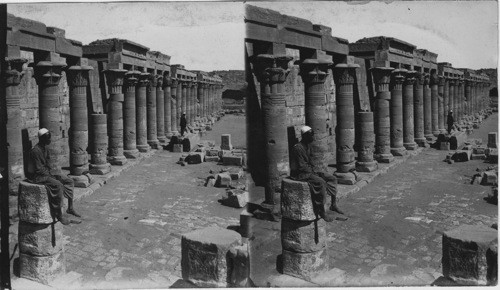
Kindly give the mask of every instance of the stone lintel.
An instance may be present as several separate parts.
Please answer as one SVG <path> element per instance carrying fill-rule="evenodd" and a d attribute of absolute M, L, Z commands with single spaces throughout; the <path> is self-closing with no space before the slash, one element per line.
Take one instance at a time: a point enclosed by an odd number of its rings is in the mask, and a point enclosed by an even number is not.
<path fill-rule="evenodd" d="M 7 44 L 9 45 L 18 46 L 24 49 L 43 51 L 55 52 L 55 36 L 48 34 L 41 34 L 29 33 L 23 30 L 11 31 L 7 30 Z"/>
<path fill-rule="evenodd" d="M 121 63 L 129 65 L 142 67 L 146 66 L 145 58 L 127 55 L 120 52 L 109 52 L 108 55 L 108 62 L 111 63 Z"/>

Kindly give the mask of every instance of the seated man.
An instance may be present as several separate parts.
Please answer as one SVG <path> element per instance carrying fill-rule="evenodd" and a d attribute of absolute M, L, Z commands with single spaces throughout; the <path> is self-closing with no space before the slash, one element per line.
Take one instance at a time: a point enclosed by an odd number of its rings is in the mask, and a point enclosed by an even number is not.
<path fill-rule="evenodd" d="M 303 126 L 301 129 L 302 140 L 294 146 L 291 153 L 291 161 L 290 165 L 291 171 L 290 177 L 295 180 L 308 182 L 311 189 L 312 200 L 316 214 L 328 222 L 334 221 L 334 217 L 326 210 L 328 194 L 331 196 L 331 203 L 330 210 L 342 214 L 344 213 L 338 208 L 336 201 L 336 188 L 337 180 L 333 175 L 322 172 L 315 172 L 311 160 L 311 149 L 309 145 L 314 141 L 314 132 L 309 126 Z"/>
<path fill-rule="evenodd" d="M 56 175 L 51 174 L 48 164 L 49 155 L 46 146 L 51 143 L 51 134 L 47 129 L 43 128 L 38 131 L 39 143 L 32 148 L 29 155 L 30 160 L 28 168 L 28 177 L 30 181 L 36 184 L 42 184 L 46 186 L 48 193 L 48 197 L 52 215 L 64 225 L 68 225 L 70 222 L 77 223 L 81 221 L 69 220 L 62 215 L 62 210 L 63 194 L 68 200 L 68 208 L 66 212 L 77 217 L 82 217 L 73 209 L 73 193 L 74 183 L 72 179 L 64 176 Z"/>

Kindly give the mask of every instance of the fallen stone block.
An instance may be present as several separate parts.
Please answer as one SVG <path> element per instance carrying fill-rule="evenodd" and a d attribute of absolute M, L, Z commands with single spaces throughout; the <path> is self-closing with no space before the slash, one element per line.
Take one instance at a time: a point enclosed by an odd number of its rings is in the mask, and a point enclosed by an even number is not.
<path fill-rule="evenodd" d="M 481 225 L 462 225 L 462 226 L 444 233 L 442 241 L 443 246 L 442 263 L 443 275 L 447 278 L 449 278 L 461 285 L 489 285 L 489 281 L 496 280 L 497 272 L 496 255 L 494 258 L 490 246 L 498 244 L 498 232 L 492 228 Z"/>
<path fill-rule="evenodd" d="M 282 181 L 281 208 L 282 217 L 287 218 L 292 220 L 303 221 L 313 221 L 317 219 L 313 209 L 310 190 L 309 186 L 307 182 L 295 181 L 285 177 Z"/>
<path fill-rule="evenodd" d="M 66 269 L 65 262 L 64 254 L 62 251 L 54 255 L 48 256 L 39 257 L 41 256 L 32 256 L 28 254 L 21 253 L 19 254 L 20 268 L 20 277 L 25 278 L 36 281 L 43 284 L 48 285 L 58 277 L 65 274 Z"/>
<path fill-rule="evenodd" d="M 224 150 L 232 150 L 233 148 L 231 141 L 231 135 L 229 134 L 222 134 L 221 137 L 221 149 Z"/>
<path fill-rule="evenodd" d="M 178 153 L 182 153 L 183 152 L 183 148 L 182 144 L 173 144 L 172 148 L 172 152 Z"/>
<path fill-rule="evenodd" d="M 490 163 L 497 164 L 498 162 L 498 149 L 490 148 L 487 157 L 487 161 Z"/>
<path fill-rule="evenodd" d="M 233 231 L 216 227 L 209 227 L 198 230 L 182 235 L 181 245 L 182 253 L 181 263 L 182 271 L 182 278 L 194 284 L 199 287 L 227 287 L 230 280 L 231 274 L 228 270 L 228 262 L 227 260 L 228 252 L 233 248 L 241 245 L 241 238 L 239 234 Z"/>
<path fill-rule="evenodd" d="M 484 154 L 473 154 L 475 153 L 471 154 L 471 160 L 484 160 L 486 159 L 486 155 Z"/>
<path fill-rule="evenodd" d="M 216 182 L 216 181 L 215 177 L 211 176 L 207 178 L 205 185 L 207 187 L 214 187 Z"/>
<path fill-rule="evenodd" d="M 232 155 L 225 155 L 223 156 L 222 157 L 223 165 L 228 166 L 242 166 L 243 162 L 243 158 L 242 156 Z"/>
<path fill-rule="evenodd" d="M 212 148 L 208 148 L 205 153 L 207 157 L 208 156 L 219 156 L 219 152 L 220 150 L 214 147 L 210 147 Z"/>
<path fill-rule="evenodd" d="M 486 154 L 487 147 L 481 146 L 476 146 L 478 147 L 474 147 L 473 150 L 473 154 Z"/>
<path fill-rule="evenodd" d="M 449 151 L 450 149 L 450 143 L 448 142 L 440 142 L 440 146 L 439 148 L 440 150 L 444 150 Z"/>
<path fill-rule="evenodd" d="M 282 218 L 281 227 L 281 243 L 284 250 L 301 253 L 305 253 L 319 251 L 326 248 L 326 223 L 323 219 L 319 219 L 312 221 L 301 221 L 291 220 L 287 218 Z"/>
<path fill-rule="evenodd" d="M 19 224 L 19 230 L 18 239 L 19 249 L 21 253 L 28 254 L 32 256 L 45 256 L 54 255 L 63 250 L 63 227 L 61 223 L 45 224 L 33 224 L 20 221 Z"/>
<path fill-rule="evenodd" d="M 203 162 L 205 157 L 204 154 L 205 153 L 197 152 L 193 152 L 195 153 L 190 153 L 186 159 L 186 162 L 189 164 L 199 164 Z"/>
<path fill-rule="evenodd" d="M 498 178 L 496 172 L 492 171 L 486 171 L 482 173 L 481 185 L 496 185 L 498 180 Z"/>
<path fill-rule="evenodd" d="M 220 161 L 220 157 L 216 156 L 205 156 L 205 162 L 218 162 Z"/>
<path fill-rule="evenodd" d="M 229 174 L 230 173 L 224 172 L 222 173 L 217 174 L 215 178 L 216 178 L 215 186 L 218 187 L 229 187 L 231 184 L 231 178 Z"/>
<path fill-rule="evenodd" d="M 226 206 L 237 208 L 241 208 L 245 207 L 249 200 L 249 193 L 246 191 L 238 189 L 235 189 L 227 191 L 227 196 L 221 200 L 221 203 Z"/>
<path fill-rule="evenodd" d="M 464 162 L 469 161 L 471 157 L 472 151 L 468 150 L 459 150 L 455 152 L 451 158 L 453 160 L 456 162 Z"/>
<path fill-rule="evenodd" d="M 19 197 L 18 201 L 19 215 L 19 220 L 24 222 L 36 224 L 50 224 L 54 222 L 50 212 L 50 207 L 48 201 L 48 197 L 46 187 L 43 185 L 34 184 L 23 181 L 19 182 Z"/>
<path fill-rule="evenodd" d="M 307 281 L 312 281 L 319 273 L 328 270 L 329 258 L 326 248 L 319 251 L 307 253 L 298 253 L 285 250 L 282 251 L 283 274 L 289 275 L 303 279 Z"/>
<path fill-rule="evenodd" d="M 237 168 L 239 169 L 234 169 L 229 171 L 229 173 L 231 177 L 232 180 L 237 180 L 243 177 L 244 176 L 244 172 L 242 168 Z"/>

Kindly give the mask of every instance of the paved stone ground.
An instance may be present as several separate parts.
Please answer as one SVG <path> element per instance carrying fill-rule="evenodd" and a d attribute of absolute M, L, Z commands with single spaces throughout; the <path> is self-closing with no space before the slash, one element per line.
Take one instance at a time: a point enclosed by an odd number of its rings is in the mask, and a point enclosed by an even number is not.
<path fill-rule="evenodd" d="M 441 246 L 442 232 L 464 224 L 490 226 L 498 220 L 497 206 L 486 203 L 483 199 L 492 188 L 468 183 L 477 168 L 484 168 L 489 165 L 480 160 L 458 163 L 450 165 L 443 161 L 448 152 L 428 148 L 418 155 L 393 168 L 386 174 L 378 176 L 371 184 L 339 201 L 341 208 L 348 213 L 349 218 L 346 222 L 335 221 L 328 224 L 327 230 L 331 269 L 336 268 L 338 273 L 344 273 L 332 284 L 338 286 L 354 286 L 429 285 L 437 278 L 441 276 Z M 279 286 L 314 286 L 279 274 L 276 270 L 276 256 L 281 253 L 279 223 L 255 221 L 254 229 L 255 239 L 252 244 L 252 280 L 260 286 L 274 285 Z M 483 144 L 487 144 L 487 132 L 498 131 L 498 116 L 495 112 L 468 138 L 483 138 Z"/>
<path fill-rule="evenodd" d="M 67 272 L 75 272 L 82 275 L 78 283 L 64 286 L 75 288 L 166 288 L 177 282 L 181 275 L 180 261 L 181 257 L 181 234 L 201 228 L 214 225 L 225 228 L 229 226 L 239 225 L 239 215 L 241 210 L 220 205 L 218 201 L 226 190 L 219 188 L 206 188 L 203 184 L 211 169 L 216 170 L 224 168 L 213 162 L 182 166 L 176 164 L 181 154 L 161 150 L 144 159 L 94 191 L 91 195 L 83 196 L 75 203 L 75 207 L 83 216 L 81 224 L 64 227 Z M 245 116 L 226 115 L 206 135 L 202 140 L 215 140 L 220 146 L 220 136 L 223 132 L 232 134 L 234 146 L 245 147 L 246 140 L 244 134 Z"/>

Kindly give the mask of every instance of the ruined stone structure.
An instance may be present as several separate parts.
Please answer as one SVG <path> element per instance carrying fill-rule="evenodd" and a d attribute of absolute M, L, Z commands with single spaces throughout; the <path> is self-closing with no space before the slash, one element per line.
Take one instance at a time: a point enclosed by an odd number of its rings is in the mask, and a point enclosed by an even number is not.
<path fill-rule="evenodd" d="M 84 46 L 80 42 L 65 38 L 65 30 L 53 27 L 48 27 L 42 23 L 9 15 L 8 20 L 7 55 L 7 94 L 9 161 L 11 193 L 17 194 L 19 181 L 23 179 L 29 150 L 38 140 L 36 133 L 43 126 L 52 132 L 52 142 L 49 147 L 51 167 L 56 172 L 68 166 L 70 175 L 75 181 L 75 185 L 88 186 L 90 182 L 90 173 L 99 175 L 109 173 L 112 165 L 122 165 L 130 158 L 138 158 L 140 150 L 145 151 L 151 146 L 157 148 L 178 132 L 174 112 L 176 91 L 170 69 L 170 56 L 128 40 L 118 39 L 98 40 Z M 197 73 L 202 73 L 207 77 L 201 82 L 220 87 L 222 81 L 220 77 L 204 72 L 191 72 L 183 69 L 190 80 L 197 80 Z M 205 119 L 199 126 L 212 125 L 214 120 Z M 215 110 L 211 113 L 218 116 L 219 112 Z M 192 94 L 194 105 L 196 96 Z"/>
<path fill-rule="evenodd" d="M 459 126 L 465 129 L 487 115 L 485 102 L 488 83 L 486 76 L 471 70 L 453 68 L 449 63 L 437 63 L 437 54 L 398 39 L 383 36 L 366 38 L 351 43 L 331 35 L 331 28 L 314 24 L 304 19 L 284 15 L 271 10 L 248 6 L 245 17 L 246 29 L 245 49 L 248 90 L 247 104 L 248 166 L 256 185 L 265 187 L 265 199 L 253 203 L 249 210 L 260 218 L 275 220 L 280 210 L 276 205 L 281 204 L 283 273 L 309 280 L 314 271 L 321 271 L 320 267 L 326 259 L 319 248 L 311 247 L 313 241 L 318 242 L 317 235 L 321 235 L 321 228 L 309 229 L 311 219 L 303 220 L 305 208 L 292 209 L 290 199 L 301 205 L 308 204 L 310 197 L 307 183 L 299 184 L 286 178 L 289 173 L 289 150 L 300 138 L 300 126 L 309 125 L 315 131 L 315 139 L 311 146 L 311 159 L 316 170 L 334 171 L 340 183 L 354 184 L 356 180 L 354 170 L 369 172 L 378 168 L 377 162 L 392 162 L 395 158 L 419 147 L 428 147 L 440 133 L 446 133 L 446 116 L 450 108 L 459 114 L 455 117 Z M 452 134 L 465 134 L 463 129 Z M 296 218 L 289 217 L 291 211 Z"/>

